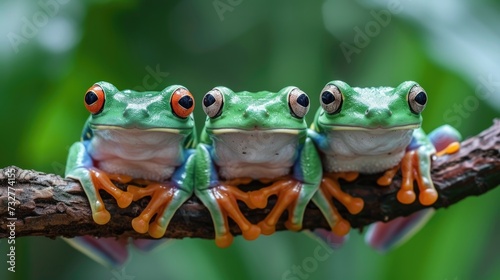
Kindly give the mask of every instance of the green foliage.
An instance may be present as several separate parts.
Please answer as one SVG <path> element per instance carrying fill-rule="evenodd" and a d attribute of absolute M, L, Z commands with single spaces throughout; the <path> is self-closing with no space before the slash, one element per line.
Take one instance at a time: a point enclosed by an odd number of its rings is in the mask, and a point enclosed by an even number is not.
<path fill-rule="evenodd" d="M 482 95 L 476 90 L 494 69 L 486 66 L 497 54 L 488 52 L 487 45 L 499 45 L 500 38 L 484 28 L 469 33 L 464 29 L 466 22 L 447 29 L 455 17 L 471 19 L 488 26 L 500 12 L 500 7 L 492 1 L 478 1 L 471 12 L 464 0 L 451 3 L 444 16 L 433 15 L 437 8 L 412 9 L 413 2 L 401 0 L 402 10 L 391 14 L 390 19 L 376 29 L 374 15 L 390 7 L 383 1 L 263 1 L 224 0 L 216 1 L 43 1 L 5 1 L 0 3 L 0 59 L 1 125 L 0 166 L 12 165 L 63 174 L 68 147 L 79 138 L 87 113 L 82 103 L 84 93 L 95 81 L 106 80 L 121 88 L 158 90 L 174 83 L 187 86 L 198 101 L 196 120 L 200 127 L 204 118 L 199 103 L 203 95 L 216 85 L 223 85 L 236 90 L 278 90 L 288 85 L 296 85 L 312 97 L 311 109 L 319 105 L 317 96 L 326 82 L 337 78 L 355 86 L 394 86 L 405 80 L 416 80 L 427 90 L 430 100 L 424 114 L 424 128 L 428 131 L 448 121 L 466 136 L 473 135 L 490 125 L 500 107 L 497 85 Z M 217 249 L 212 241 L 193 239 L 177 240 L 148 254 L 133 253 L 132 261 L 122 271 L 105 268 L 75 251 L 61 240 L 54 241 L 43 238 L 16 239 L 17 273 L 7 272 L 5 264 L 6 241 L 0 241 L 0 279 L 119 279 L 117 275 L 130 275 L 129 279 L 332 279 L 496 279 L 500 276 L 497 237 L 500 232 L 498 200 L 500 193 L 498 189 L 478 198 L 469 198 L 446 210 L 440 210 L 426 227 L 405 245 L 385 255 L 378 254 L 365 245 L 360 234 L 352 232 L 349 241 L 340 249 L 334 251 L 324 260 L 314 259 L 314 251 L 321 243 L 300 233 L 282 232 L 250 242 L 237 238 L 231 248 Z M 295 266 L 311 268 L 305 277 L 295 273 L 283 278 Z M 450 40 L 459 37 L 472 46 L 471 52 Z M 344 42 L 357 49 L 349 55 L 341 47 Z M 358 31 L 369 32 L 364 43 Z M 13 44 L 13 32 L 20 37 Z"/>

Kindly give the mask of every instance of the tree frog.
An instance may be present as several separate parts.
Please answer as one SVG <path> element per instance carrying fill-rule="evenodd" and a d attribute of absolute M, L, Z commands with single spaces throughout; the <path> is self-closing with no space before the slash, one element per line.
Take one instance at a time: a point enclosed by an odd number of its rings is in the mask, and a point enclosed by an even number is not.
<path fill-rule="evenodd" d="M 286 224 L 289 229 L 296 230 L 301 229 L 304 210 L 306 206 L 318 188 L 322 173 L 321 162 L 313 143 L 307 136 L 307 127 L 304 117 L 309 109 L 309 97 L 297 87 L 286 87 L 277 92 L 262 91 L 258 92 L 235 92 L 225 87 L 216 87 L 204 96 L 202 107 L 207 116 L 196 153 L 196 176 L 195 193 L 210 211 L 215 229 L 215 242 L 218 247 L 228 247 L 232 242 L 233 238 L 228 228 L 228 216 L 238 224 L 245 239 L 250 240 L 256 239 L 260 234 L 272 234 L 275 230 L 275 225 L 283 211 L 288 208 L 289 217 Z M 278 195 L 277 203 L 265 219 L 256 225 L 250 223 L 240 211 L 237 200 L 243 201 L 251 208 L 262 208 L 266 206 L 268 197 L 274 194 Z M 239 184 L 249 183 L 252 179 L 272 184 L 256 191 L 246 192 L 238 188 Z"/>
<path fill-rule="evenodd" d="M 193 173 L 194 169 L 192 157 L 196 140 L 194 121 L 192 114 L 195 105 L 193 97 L 185 87 L 177 85 L 170 86 L 159 92 L 140 92 L 129 90 L 119 90 L 109 82 L 98 82 L 88 89 L 84 96 L 84 105 L 91 114 L 85 124 L 80 142 L 76 142 L 70 149 L 65 173 L 66 177 L 79 180 L 89 200 L 94 221 L 99 224 L 105 224 L 111 219 L 98 191 L 103 189 L 115 198 L 119 207 L 125 208 L 133 201 L 151 195 L 151 199 L 145 210 L 131 222 L 135 231 L 142 233 L 148 232 L 152 237 L 159 238 L 163 236 L 171 218 L 180 205 L 192 195 L 194 184 Z M 130 185 L 125 192 L 116 187 L 112 181 L 127 183 L 133 180 L 148 184 L 144 188 Z M 154 221 L 150 224 L 151 219 L 156 215 Z"/>
<path fill-rule="evenodd" d="M 395 88 L 387 87 L 353 88 L 343 81 L 331 81 L 322 89 L 320 96 L 321 107 L 316 113 L 314 122 L 308 134 L 319 149 L 323 161 L 324 175 L 318 193 L 313 199 L 327 219 L 334 233 L 338 235 L 346 235 L 350 228 L 350 224 L 339 216 L 331 200 L 324 197 L 333 197 L 340 201 L 353 215 L 363 210 L 364 200 L 349 195 L 341 190 L 338 180 L 342 178 L 351 182 L 361 173 L 371 174 L 385 172 L 376 183 L 383 186 L 389 185 L 397 171 L 401 168 L 403 178 L 401 187 L 397 195 L 398 202 L 409 205 L 415 201 L 416 197 L 412 182 L 416 179 L 419 189 L 419 202 L 424 205 L 431 205 L 439 198 L 430 176 L 431 157 L 435 154 L 436 150 L 421 128 L 422 118 L 421 114 L 427 103 L 428 98 L 424 89 L 414 81 L 405 81 Z M 454 142 L 445 152 L 452 153 L 458 149 L 458 143 Z"/>

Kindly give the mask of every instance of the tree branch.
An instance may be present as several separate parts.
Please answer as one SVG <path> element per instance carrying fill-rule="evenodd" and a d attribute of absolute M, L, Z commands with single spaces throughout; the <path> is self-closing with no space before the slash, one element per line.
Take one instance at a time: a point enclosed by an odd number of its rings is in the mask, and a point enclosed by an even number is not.
<path fill-rule="evenodd" d="M 148 198 L 133 203 L 129 208 L 119 209 L 114 201 L 109 195 L 103 194 L 105 204 L 112 215 L 111 221 L 103 226 L 95 224 L 92 219 L 89 205 L 82 188 L 77 182 L 65 179 L 53 174 L 46 174 L 31 170 L 24 170 L 17 167 L 6 167 L 0 171 L 0 238 L 7 238 L 11 232 L 10 226 L 15 218 L 15 237 L 30 236 L 45 236 L 53 238 L 58 236 L 71 237 L 85 235 L 91 235 L 101 237 L 113 237 L 124 236 L 148 238 L 150 237 L 134 232 L 131 227 L 131 220 L 141 212 L 147 204 Z M 432 177 L 439 194 L 439 199 L 432 207 L 436 208 L 447 207 L 469 196 L 480 195 L 500 185 L 500 120 L 496 119 L 491 127 L 480 134 L 463 142 L 460 151 L 456 154 L 440 157 L 433 162 Z M 363 198 L 365 202 L 365 209 L 358 215 L 350 215 L 343 206 L 336 202 L 340 214 L 350 221 L 353 228 L 360 228 L 376 221 L 388 221 L 400 216 L 406 216 L 426 207 L 416 202 L 410 205 L 401 205 L 396 199 L 396 194 L 402 178 L 398 174 L 391 185 L 387 187 L 378 187 L 375 183 L 379 175 L 362 175 L 353 183 L 342 182 L 342 186 L 350 194 Z M 208 210 L 194 196 L 180 208 L 172 219 L 165 236 L 172 238 L 194 237 L 205 238 L 214 238 L 212 221 Z M 304 229 L 329 228 L 321 213 L 314 205 L 310 204 L 305 214 Z M 244 204 L 240 204 L 242 210 L 250 221 L 255 223 L 263 219 L 276 202 L 272 196 L 266 209 L 249 210 Z M 281 218 L 276 230 L 284 230 L 285 213 Z M 236 235 L 241 233 L 238 227 L 231 221 L 231 231 Z M 8 169 L 13 169 L 16 176 L 9 176 Z"/>

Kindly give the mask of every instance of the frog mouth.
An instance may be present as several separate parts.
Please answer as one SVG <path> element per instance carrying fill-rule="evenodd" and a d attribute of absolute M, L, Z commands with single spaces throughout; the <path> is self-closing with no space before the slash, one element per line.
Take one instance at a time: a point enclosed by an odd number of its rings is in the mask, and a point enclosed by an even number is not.
<path fill-rule="evenodd" d="M 420 124 L 411 124 L 407 125 L 395 126 L 388 127 L 380 125 L 381 126 L 369 127 L 356 126 L 342 125 L 324 125 L 332 130 L 353 131 L 368 131 L 375 132 L 379 131 L 380 132 L 386 131 L 401 130 L 407 130 L 420 128 Z"/>
<path fill-rule="evenodd" d="M 261 128 L 247 129 L 225 128 L 222 128 L 218 129 L 209 129 L 210 132 L 216 135 L 232 133 L 255 133 L 256 131 L 260 132 L 269 133 L 276 133 L 276 134 L 280 133 L 285 134 L 297 135 L 304 130 L 296 129 L 265 129 Z"/>
<path fill-rule="evenodd" d="M 91 128 L 95 130 L 129 130 L 134 129 L 149 132 L 165 132 L 175 134 L 181 134 L 182 131 L 185 131 L 189 129 L 185 129 L 165 128 L 158 127 L 148 128 L 130 127 L 126 127 L 107 125 L 91 125 Z"/>

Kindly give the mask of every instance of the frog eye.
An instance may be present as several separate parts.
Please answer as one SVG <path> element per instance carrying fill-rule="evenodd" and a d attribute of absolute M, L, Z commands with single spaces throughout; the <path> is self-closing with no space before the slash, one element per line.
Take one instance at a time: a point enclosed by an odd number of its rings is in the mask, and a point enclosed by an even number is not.
<path fill-rule="evenodd" d="M 343 102 L 343 98 L 341 92 L 338 87 L 334 86 L 335 85 L 328 84 L 322 91 L 320 98 L 320 102 L 323 109 L 329 114 L 334 114 L 339 113 Z"/>
<path fill-rule="evenodd" d="M 291 114 L 295 117 L 299 118 L 303 118 L 307 113 L 309 109 L 309 98 L 306 93 L 305 93 L 301 90 L 297 88 L 294 88 L 289 94 L 288 101 L 291 112 Z"/>
<path fill-rule="evenodd" d="M 411 89 L 408 94 L 408 101 L 410 108 L 413 113 L 417 114 L 421 113 L 424 109 L 426 105 L 427 101 L 427 95 L 423 88 L 418 85 L 414 85 Z"/>
<path fill-rule="evenodd" d="M 181 118 L 186 118 L 193 112 L 195 103 L 192 94 L 185 88 L 178 88 L 173 94 L 171 98 L 171 105 L 173 113 L 177 116 Z"/>
<path fill-rule="evenodd" d="M 92 114 L 96 114 L 100 112 L 101 112 L 104 107 L 105 100 L 105 96 L 104 91 L 99 85 L 95 84 L 90 88 L 87 91 L 84 98 L 84 101 L 86 109 Z"/>
<path fill-rule="evenodd" d="M 221 92 L 217 89 L 214 89 L 205 94 L 202 106 L 203 110 L 209 118 L 214 118 L 220 116 L 222 112 L 223 102 L 224 104 L 223 96 Z"/>

